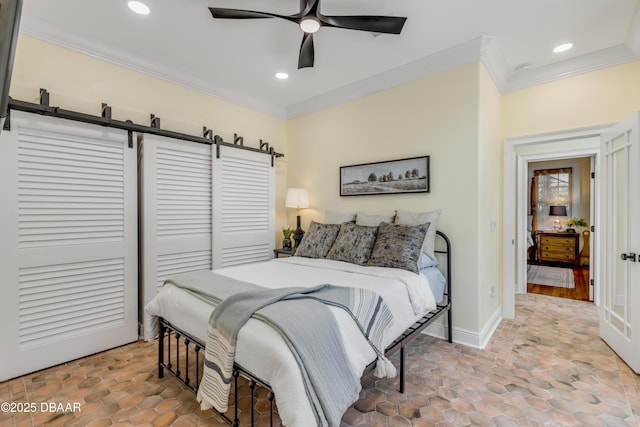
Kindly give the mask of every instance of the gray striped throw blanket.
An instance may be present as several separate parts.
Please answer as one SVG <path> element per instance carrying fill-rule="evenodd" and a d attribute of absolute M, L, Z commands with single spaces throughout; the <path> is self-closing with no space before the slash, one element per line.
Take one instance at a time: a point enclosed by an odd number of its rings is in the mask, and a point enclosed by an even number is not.
<path fill-rule="evenodd" d="M 205 352 L 205 367 L 198 394 L 202 409 L 213 407 L 222 413 L 228 409 L 228 400 L 238 332 L 251 316 L 268 324 L 281 335 L 289 347 L 300 368 L 307 394 L 319 426 L 339 426 L 342 414 L 357 399 L 361 387 L 359 378 L 350 370 L 347 356 L 339 336 L 337 324 L 328 306 L 338 307 L 348 312 L 379 357 L 374 374 L 380 377 L 394 377 L 396 373 L 395 367 L 384 355 L 383 341 L 384 333 L 393 321 L 391 313 L 378 294 L 365 289 L 322 285 L 311 288 L 264 289 L 247 283 L 221 280 L 222 276 L 216 275 L 216 294 L 221 284 L 220 293 L 223 297 L 203 293 L 203 286 L 181 286 L 214 303 L 222 299 L 211 315 Z M 240 288 L 241 292 L 226 297 L 231 292 L 230 287 Z M 170 281 L 179 286 L 181 281 L 175 278 Z"/>

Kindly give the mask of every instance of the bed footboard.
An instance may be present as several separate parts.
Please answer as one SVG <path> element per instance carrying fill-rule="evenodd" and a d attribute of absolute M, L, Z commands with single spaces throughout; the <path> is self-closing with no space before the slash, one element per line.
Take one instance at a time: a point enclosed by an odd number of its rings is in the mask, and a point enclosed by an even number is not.
<path fill-rule="evenodd" d="M 179 329 L 161 317 L 159 323 L 158 352 L 158 378 L 164 377 L 165 370 L 169 372 L 186 387 L 197 394 L 201 379 L 204 345 L 194 338 Z M 212 408 L 226 423 L 234 427 L 242 425 L 256 426 L 257 418 L 261 420 L 260 425 L 274 426 L 274 422 L 280 423 L 274 403 L 274 395 L 269 385 L 258 379 L 238 365 L 234 365 L 233 376 L 233 384 L 230 397 L 232 401 L 228 413 L 222 413 Z M 244 392 L 248 392 L 250 407 L 242 410 L 238 406 L 240 398 L 244 398 Z M 267 399 L 267 405 L 259 404 L 262 413 L 256 409 L 258 400 Z M 242 414 L 248 410 L 249 414 Z M 265 414 L 265 406 L 267 410 Z M 267 425 L 264 421 L 268 421 Z"/>
<path fill-rule="evenodd" d="M 450 241 L 446 235 L 439 231 L 435 231 L 441 240 L 442 248 L 434 250 L 436 254 L 443 254 L 445 261 L 445 265 L 441 267 L 446 278 L 446 287 L 444 292 L 442 301 L 437 304 L 436 308 L 425 315 L 410 327 L 385 350 L 385 356 L 389 357 L 400 350 L 399 383 L 399 392 L 404 394 L 405 384 L 405 353 L 404 349 L 414 338 L 446 313 L 447 315 L 447 339 L 449 343 L 453 343 L 452 310 L 451 264 L 451 245 Z M 373 370 L 375 366 L 375 360 L 366 369 L 367 372 Z"/>

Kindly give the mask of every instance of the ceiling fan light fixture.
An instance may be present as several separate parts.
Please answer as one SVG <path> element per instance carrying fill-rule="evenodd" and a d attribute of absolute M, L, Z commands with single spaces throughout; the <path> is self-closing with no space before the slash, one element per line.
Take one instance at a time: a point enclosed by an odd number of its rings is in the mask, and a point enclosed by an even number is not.
<path fill-rule="evenodd" d="M 311 34 L 317 32 L 320 28 L 320 23 L 316 18 L 308 16 L 308 17 L 303 18 L 300 22 L 300 27 L 305 33 L 309 33 Z"/>
<path fill-rule="evenodd" d="M 139 1 L 133 0 L 127 2 L 128 7 L 134 12 L 138 14 L 144 15 L 148 15 L 150 12 L 150 8 L 145 4 Z"/>
<path fill-rule="evenodd" d="M 568 42 L 560 44 L 553 48 L 553 52 L 555 53 L 559 53 L 567 51 L 573 48 L 574 44 L 573 42 Z"/>
<path fill-rule="evenodd" d="M 407 19 L 406 17 L 388 16 L 351 15 L 339 16 L 325 16 L 320 13 L 320 0 L 300 0 L 301 8 L 299 12 L 292 15 L 282 15 L 270 12 L 212 7 L 208 7 L 209 11 L 214 19 L 254 19 L 277 18 L 298 24 L 303 32 L 302 41 L 298 57 L 298 69 L 314 67 L 315 50 L 314 46 L 313 33 L 317 32 L 323 26 L 376 33 L 391 34 L 400 34 Z"/>

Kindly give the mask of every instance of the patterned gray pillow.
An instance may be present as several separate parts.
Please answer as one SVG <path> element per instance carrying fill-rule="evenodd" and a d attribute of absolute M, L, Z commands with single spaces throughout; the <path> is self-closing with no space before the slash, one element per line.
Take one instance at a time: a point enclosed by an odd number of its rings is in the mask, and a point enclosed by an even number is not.
<path fill-rule="evenodd" d="M 294 255 L 297 256 L 312 258 L 325 258 L 335 240 L 340 228 L 340 224 L 322 224 L 311 221 L 308 231 L 305 233 L 301 242 Z"/>
<path fill-rule="evenodd" d="M 378 227 L 362 226 L 351 223 L 345 223 L 341 225 L 337 238 L 327 255 L 327 259 L 342 261 L 360 265 L 364 265 L 368 260 L 376 238 Z"/>
<path fill-rule="evenodd" d="M 438 210 L 426 212 L 412 212 L 401 210 L 396 211 L 395 224 L 414 225 L 420 225 L 425 223 L 429 223 L 433 226 L 430 226 L 425 239 L 422 250 L 432 259 L 436 259 L 435 250 L 436 228 L 439 219 L 443 210 L 439 208 Z"/>
<path fill-rule="evenodd" d="M 429 227 L 429 223 L 414 226 L 395 224 L 381 223 L 378 228 L 377 237 L 367 265 L 372 266 L 388 267 L 404 269 L 415 273 L 419 273 L 418 260 L 422 251 L 422 247 L 427 231 Z"/>

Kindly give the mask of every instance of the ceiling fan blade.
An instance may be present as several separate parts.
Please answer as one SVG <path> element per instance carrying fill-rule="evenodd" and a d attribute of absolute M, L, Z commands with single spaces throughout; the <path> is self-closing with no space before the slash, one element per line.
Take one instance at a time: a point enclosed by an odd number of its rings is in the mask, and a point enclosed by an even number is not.
<path fill-rule="evenodd" d="M 309 67 L 313 67 L 314 63 L 314 53 L 313 34 L 309 33 L 305 33 L 302 42 L 299 55 L 298 69 Z"/>
<path fill-rule="evenodd" d="M 407 18 L 405 17 L 383 16 L 326 16 L 318 14 L 319 19 L 328 26 L 333 27 L 364 31 L 377 33 L 400 34 Z"/>
<path fill-rule="evenodd" d="M 300 0 L 300 10 L 298 13 L 291 15 L 287 15 L 291 18 L 297 21 L 306 16 L 312 14 L 310 15 L 315 15 L 315 9 L 317 8 L 317 4 L 320 0 Z"/>
<path fill-rule="evenodd" d="M 233 19 L 248 19 L 271 18 L 280 18 L 289 20 L 293 20 L 290 17 L 281 15 L 274 14 L 266 12 L 253 11 L 233 9 L 223 8 L 209 7 L 210 12 L 214 18 Z"/>

